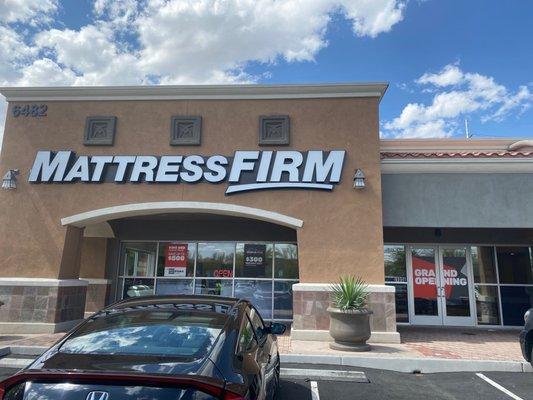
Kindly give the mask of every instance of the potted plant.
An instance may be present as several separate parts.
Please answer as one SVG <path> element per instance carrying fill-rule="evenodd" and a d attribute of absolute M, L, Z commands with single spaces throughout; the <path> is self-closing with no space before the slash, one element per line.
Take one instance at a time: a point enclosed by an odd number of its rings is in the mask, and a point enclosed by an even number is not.
<path fill-rule="evenodd" d="M 332 306 L 327 309 L 330 316 L 330 334 L 333 338 L 334 342 L 330 344 L 330 348 L 338 350 L 355 351 L 369 351 L 370 347 L 366 342 L 370 337 L 371 333 L 370 328 L 370 316 L 373 312 L 366 308 L 366 304 L 369 293 L 368 286 L 361 278 L 357 278 L 353 276 L 342 276 L 338 283 L 331 285 L 331 296 Z"/>

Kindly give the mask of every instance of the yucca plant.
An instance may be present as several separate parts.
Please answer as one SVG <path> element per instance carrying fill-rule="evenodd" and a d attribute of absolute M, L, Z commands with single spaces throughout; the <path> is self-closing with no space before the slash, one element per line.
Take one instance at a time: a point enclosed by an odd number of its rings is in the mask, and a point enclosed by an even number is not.
<path fill-rule="evenodd" d="M 357 278 L 354 276 L 341 276 L 339 282 L 331 285 L 331 300 L 335 307 L 343 311 L 354 310 L 361 311 L 366 310 L 366 303 L 369 293 L 368 286 L 361 278 Z"/>

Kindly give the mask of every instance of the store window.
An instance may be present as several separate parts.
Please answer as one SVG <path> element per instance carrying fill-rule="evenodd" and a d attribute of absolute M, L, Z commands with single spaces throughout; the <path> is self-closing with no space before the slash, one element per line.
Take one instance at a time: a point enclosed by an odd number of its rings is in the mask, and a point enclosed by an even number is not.
<path fill-rule="evenodd" d="M 154 293 L 154 279 L 156 252 L 157 247 L 156 243 L 129 242 L 124 244 L 123 249 L 123 255 L 121 259 L 121 290 L 123 298 L 151 295 Z"/>
<path fill-rule="evenodd" d="M 159 295 L 180 294 L 201 294 L 243 298 L 249 300 L 260 312 L 264 319 L 292 320 L 292 304 L 293 298 L 292 285 L 298 282 L 298 259 L 297 244 L 288 243 L 203 242 L 199 243 L 189 242 L 165 241 L 165 242 L 122 242 L 121 265 L 119 280 L 119 293 L 122 298 L 155 294 Z"/>
<path fill-rule="evenodd" d="M 497 278 L 494 257 L 494 247 L 490 246 L 480 246 L 476 247 L 471 247 L 472 263 L 474 275 L 474 282 L 481 284 L 486 284 L 497 283 Z"/>
<path fill-rule="evenodd" d="M 496 247 L 497 256 L 499 279 L 500 284 L 533 284 L 533 268 L 531 260 L 530 247 Z"/>
<path fill-rule="evenodd" d="M 299 279 L 298 268 L 298 255 L 297 246 L 294 244 L 275 244 L 275 267 L 274 272 L 275 278 L 294 279 Z"/>
<path fill-rule="evenodd" d="M 533 307 L 533 286 L 504 286 L 503 284 L 500 288 L 503 319 L 503 324 L 513 326 L 522 326 L 524 323 L 524 313 L 531 307 Z"/>
<path fill-rule="evenodd" d="M 472 265 L 475 285 L 474 287 L 476 304 L 477 322 L 480 325 L 499 325 L 501 322 L 499 308 L 499 292 L 497 284 L 497 277 L 494 248 L 493 246 L 476 246 L 471 248 Z"/>
<path fill-rule="evenodd" d="M 407 274 L 406 273 L 406 259 L 405 246 L 397 245 L 385 245 L 384 248 L 385 272 L 385 285 L 394 286 L 395 288 L 396 318 L 397 322 L 409 322 Z"/>
<path fill-rule="evenodd" d="M 273 257 L 272 259 L 274 244 L 236 243 L 235 277 L 239 277 L 272 278 Z"/>
<path fill-rule="evenodd" d="M 530 247 L 498 246 L 496 249 L 501 301 L 502 316 L 503 324 L 506 325 L 518 326 L 523 325 L 523 314 L 531 307 L 533 307 L 533 266 Z"/>
<path fill-rule="evenodd" d="M 206 277 L 229 278 L 233 278 L 233 268 L 235 249 L 235 243 L 199 243 L 198 246 L 197 272 L 197 276 Z"/>

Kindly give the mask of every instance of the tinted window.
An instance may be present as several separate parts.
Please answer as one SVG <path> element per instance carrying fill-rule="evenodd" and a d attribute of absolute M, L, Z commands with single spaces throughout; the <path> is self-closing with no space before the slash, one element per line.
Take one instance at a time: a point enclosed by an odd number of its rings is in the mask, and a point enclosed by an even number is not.
<path fill-rule="evenodd" d="M 244 324 L 240 334 L 239 341 L 238 352 L 246 352 L 251 350 L 256 342 L 255 339 L 252 326 L 250 322 L 245 315 L 245 318 Z"/>
<path fill-rule="evenodd" d="M 235 244 L 231 243 L 199 243 L 198 246 L 197 271 L 197 276 L 206 277 L 229 278 L 233 277 L 233 264 L 234 260 Z"/>
<path fill-rule="evenodd" d="M 293 244 L 275 244 L 275 278 L 288 279 L 298 279 L 299 275 L 298 270 L 298 255 L 297 246 Z"/>
<path fill-rule="evenodd" d="M 220 313 L 203 311 L 186 311 L 173 308 L 158 310 L 147 310 L 121 311 L 114 314 L 97 317 L 91 320 L 62 345 L 60 352 L 83 354 L 136 354 L 166 356 L 187 356 L 202 357 L 207 354 L 218 336 L 226 320 L 226 316 Z"/>
<path fill-rule="evenodd" d="M 479 247 L 471 247 L 473 269 L 474 271 L 474 281 L 477 283 L 497 283 L 497 278 L 494 259 L 494 248 L 491 246 L 481 246 Z"/>
<path fill-rule="evenodd" d="M 533 284 L 533 267 L 531 261 L 530 252 L 528 247 L 497 247 L 497 258 L 500 284 L 504 283 L 513 284 Z"/>
<path fill-rule="evenodd" d="M 248 311 L 252 325 L 253 328 L 257 338 L 260 339 L 263 337 L 264 333 L 264 325 L 262 320 L 258 312 L 253 308 L 249 308 Z"/>
<path fill-rule="evenodd" d="M 406 261 L 405 250 L 404 246 L 386 245 L 384 247 L 385 277 L 385 281 L 397 283 L 398 282 L 407 282 L 406 267 Z"/>

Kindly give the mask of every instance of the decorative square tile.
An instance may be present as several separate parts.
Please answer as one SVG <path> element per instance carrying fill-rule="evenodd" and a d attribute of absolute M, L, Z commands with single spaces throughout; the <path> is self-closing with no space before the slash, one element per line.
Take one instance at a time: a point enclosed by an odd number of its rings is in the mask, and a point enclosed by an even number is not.
<path fill-rule="evenodd" d="M 202 118 L 199 116 L 172 116 L 171 122 L 170 145 L 201 145 L 201 134 Z"/>
<path fill-rule="evenodd" d="M 290 120 L 288 115 L 278 115 L 276 116 L 260 116 L 259 131 L 259 145 L 290 145 Z"/>
<path fill-rule="evenodd" d="M 117 118 L 114 116 L 89 116 L 86 120 L 84 139 L 84 144 L 89 145 L 112 146 L 114 143 L 114 139 L 115 135 Z"/>

